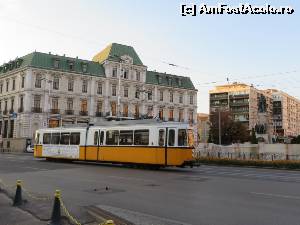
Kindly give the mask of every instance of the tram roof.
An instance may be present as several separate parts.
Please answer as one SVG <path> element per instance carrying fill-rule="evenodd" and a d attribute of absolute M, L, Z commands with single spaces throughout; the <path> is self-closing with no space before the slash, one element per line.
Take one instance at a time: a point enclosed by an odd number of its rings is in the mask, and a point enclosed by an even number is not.
<path fill-rule="evenodd" d="M 147 127 L 151 126 L 168 127 L 172 126 L 181 127 L 185 127 L 190 125 L 188 123 L 180 122 L 176 122 L 170 121 L 168 122 L 158 121 L 154 119 L 148 119 L 146 120 L 135 120 L 115 121 L 103 121 L 98 123 L 92 124 L 90 124 L 90 129 L 92 129 L 98 127 L 103 127 L 107 128 L 112 127 L 141 127 L 145 126 Z M 48 130 L 55 131 L 59 131 L 72 129 L 74 131 L 81 131 L 86 129 L 88 125 L 81 124 L 83 125 L 73 124 L 72 125 L 68 125 L 60 127 L 52 128 L 44 128 L 39 130 L 44 131 L 50 131 Z"/>

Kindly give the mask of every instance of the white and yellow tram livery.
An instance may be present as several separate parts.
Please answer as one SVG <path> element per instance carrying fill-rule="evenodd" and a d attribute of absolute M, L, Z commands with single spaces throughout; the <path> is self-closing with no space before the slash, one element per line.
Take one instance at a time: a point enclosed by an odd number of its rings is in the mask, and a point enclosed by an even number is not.
<path fill-rule="evenodd" d="M 41 129 L 36 132 L 36 136 L 34 152 L 34 157 L 51 159 L 55 158 L 72 160 L 93 161 L 128 164 L 139 164 L 153 166 L 182 166 L 191 164 L 193 160 L 192 152 L 193 148 L 193 133 L 188 124 L 175 122 L 133 121 L 109 121 L 99 125 L 83 127 L 65 127 Z"/>

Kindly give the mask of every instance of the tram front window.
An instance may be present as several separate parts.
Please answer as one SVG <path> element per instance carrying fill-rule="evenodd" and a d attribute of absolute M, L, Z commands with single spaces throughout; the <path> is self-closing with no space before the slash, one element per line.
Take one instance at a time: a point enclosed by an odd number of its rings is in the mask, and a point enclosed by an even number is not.
<path fill-rule="evenodd" d="M 35 144 L 39 144 L 40 133 L 38 132 L 36 132 Z"/>
<path fill-rule="evenodd" d="M 44 133 L 43 136 L 43 144 L 50 144 L 51 140 L 51 134 L 49 133 Z"/>
<path fill-rule="evenodd" d="M 187 133 L 186 129 L 179 129 L 178 132 L 178 146 L 187 146 Z"/>

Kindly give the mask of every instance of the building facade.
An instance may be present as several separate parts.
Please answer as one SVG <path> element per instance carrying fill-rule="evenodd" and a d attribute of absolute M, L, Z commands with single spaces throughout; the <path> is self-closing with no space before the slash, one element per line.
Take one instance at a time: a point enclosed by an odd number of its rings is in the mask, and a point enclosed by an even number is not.
<path fill-rule="evenodd" d="M 210 123 L 209 118 L 209 114 L 203 113 L 199 113 L 198 112 L 197 117 L 198 140 L 199 143 L 207 143 L 209 137 Z"/>
<path fill-rule="evenodd" d="M 247 126 L 249 130 L 255 129 L 257 136 L 261 138 L 266 142 L 271 142 L 273 134 L 273 102 L 272 95 L 264 91 L 256 89 L 255 87 L 241 83 L 235 83 L 231 84 L 217 86 L 209 92 L 210 94 L 210 113 L 218 111 L 230 111 L 235 121 L 239 121 L 245 124 L 246 128 Z"/>
<path fill-rule="evenodd" d="M 105 117 L 121 116 L 139 118 L 158 118 L 168 121 L 180 121 L 196 123 L 197 119 L 197 92 L 190 78 L 186 77 L 152 71 L 148 71 L 146 67 L 142 62 L 133 47 L 114 43 L 108 46 L 94 57 L 92 61 L 46 53 L 34 52 L 0 66 L 0 128 L 3 144 L 10 145 L 10 138 L 26 138 L 31 139 L 37 129 L 45 127 L 54 127 L 70 123 L 74 124 L 100 121 Z"/>
<path fill-rule="evenodd" d="M 274 127 L 275 133 L 278 138 L 287 137 L 294 137 L 299 135 L 300 133 L 300 100 L 287 94 L 285 92 L 274 89 L 270 89 L 265 91 L 272 95 L 273 101 L 273 115 Z"/>

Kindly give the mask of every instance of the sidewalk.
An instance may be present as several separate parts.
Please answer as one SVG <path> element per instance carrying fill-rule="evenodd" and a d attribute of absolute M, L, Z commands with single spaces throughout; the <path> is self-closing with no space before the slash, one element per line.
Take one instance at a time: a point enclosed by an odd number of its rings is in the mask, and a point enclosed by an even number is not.
<path fill-rule="evenodd" d="M 17 207 L 13 207 L 12 204 L 12 200 L 2 193 L 0 193 L 0 224 L 3 225 L 45 225 L 48 223 L 46 222 L 42 222 L 35 218 L 30 214 L 22 210 Z"/>

